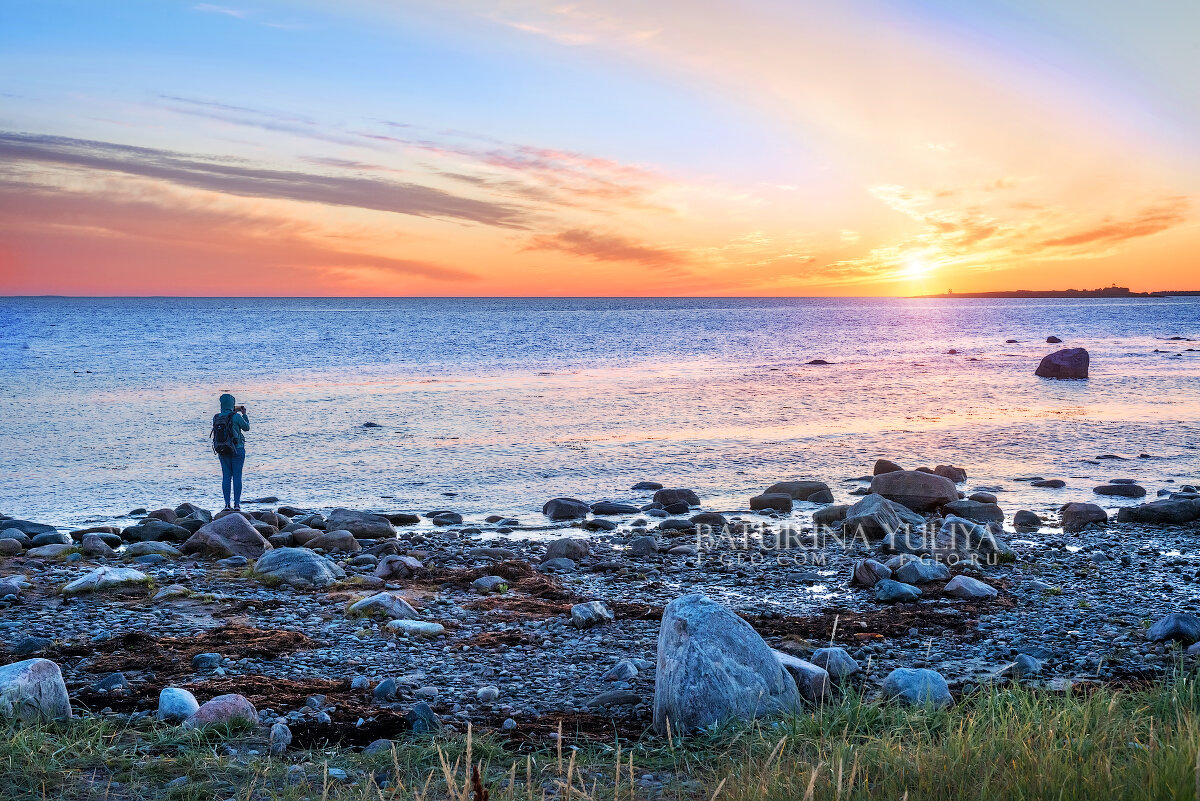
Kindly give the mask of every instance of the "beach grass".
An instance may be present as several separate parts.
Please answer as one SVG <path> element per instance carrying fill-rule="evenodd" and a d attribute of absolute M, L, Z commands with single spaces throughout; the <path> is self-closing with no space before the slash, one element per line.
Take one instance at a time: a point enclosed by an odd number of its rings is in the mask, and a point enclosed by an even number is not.
<path fill-rule="evenodd" d="M 505 801 L 540 799 L 728 799 L 732 801 L 840 799 L 1195 799 L 1200 791 L 1200 688 L 1195 675 L 1180 675 L 1167 683 L 1139 689 L 1090 688 L 1065 694 L 1005 687 L 980 689 L 951 709 L 911 708 L 868 701 L 852 694 L 798 717 L 716 728 L 683 738 L 646 737 L 630 742 L 576 740 L 568 730 L 556 743 L 531 745 L 473 732 L 397 739 L 392 749 L 370 754 L 354 749 L 332 747 L 271 757 L 262 733 L 243 728 L 196 731 L 144 721 L 129 726 L 112 719 L 83 718 L 64 724 L 12 725 L 0 730 L 0 799 L 323 799 L 447 799 Z"/>

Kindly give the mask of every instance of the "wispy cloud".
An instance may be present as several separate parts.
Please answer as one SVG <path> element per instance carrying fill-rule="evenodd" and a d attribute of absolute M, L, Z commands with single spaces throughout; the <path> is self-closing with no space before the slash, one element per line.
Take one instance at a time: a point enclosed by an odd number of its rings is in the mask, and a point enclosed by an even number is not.
<path fill-rule="evenodd" d="M 201 3 L 192 6 L 192 10 L 204 13 L 211 13 L 229 16 L 239 19 L 245 19 L 250 15 L 250 11 L 223 6 L 213 4 Z"/>
<path fill-rule="evenodd" d="M 248 197 L 276 198 L 374 210 L 414 216 L 447 219 L 508 228 L 526 227 L 525 212 L 513 206 L 458 196 L 433 187 L 358 176 L 334 175 L 270 169 L 247 164 L 204 159 L 194 155 L 111 143 L 32 134 L 0 133 L 0 159 L 55 164 L 82 170 L 108 171 L 166 181 L 178 185 Z"/>
<path fill-rule="evenodd" d="M 555 250 L 602 261 L 632 262 L 655 268 L 677 268 L 686 264 L 688 259 L 682 252 L 672 249 L 645 244 L 621 235 L 581 229 L 573 229 L 554 234 L 542 234 L 532 237 L 525 247 L 529 250 Z"/>

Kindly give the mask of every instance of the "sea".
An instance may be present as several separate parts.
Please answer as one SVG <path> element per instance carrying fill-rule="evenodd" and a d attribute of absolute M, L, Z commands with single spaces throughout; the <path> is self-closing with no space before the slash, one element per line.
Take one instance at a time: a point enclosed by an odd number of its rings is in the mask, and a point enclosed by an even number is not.
<path fill-rule="evenodd" d="M 695 489 L 710 510 L 744 510 L 750 497 L 779 480 L 812 478 L 827 481 L 843 503 L 881 456 L 911 468 L 952 463 L 969 473 L 963 490 L 994 490 L 1005 510 L 1047 511 L 1073 499 L 1114 506 L 1136 502 L 1095 496 L 1092 487 L 1115 478 L 1134 478 L 1154 495 L 1200 479 L 1200 298 L 1059 299 L 667 298 L 511 299 L 326 299 L 0 298 L 0 513 L 65 526 L 118 519 L 136 507 L 156 508 L 188 501 L 220 509 L 220 470 L 207 438 L 220 393 L 231 392 L 249 411 L 244 501 L 273 496 L 292 506 L 426 512 L 451 508 L 472 520 L 499 513 L 537 524 L 543 502 L 555 496 L 645 502 L 647 495 L 630 489 L 639 480 Z M 1092 357 L 1089 380 L 1050 380 L 1033 375 L 1041 356 L 1064 347 L 1085 347 Z M 1021 480 L 1036 476 L 1066 480 L 1064 490 L 1038 489 Z"/>

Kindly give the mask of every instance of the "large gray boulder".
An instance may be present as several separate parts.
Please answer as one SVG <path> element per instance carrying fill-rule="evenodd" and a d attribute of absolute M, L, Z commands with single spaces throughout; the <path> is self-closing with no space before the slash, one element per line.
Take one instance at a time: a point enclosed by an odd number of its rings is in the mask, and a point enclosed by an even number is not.
<path fill-rule="evenodd" d="M 831 495 L 831 490 L 826 482 L 814 480 L 796 480 L 780 482 L 772 485 L 764 491 L 763 495 L 780 494 L 788 495 L 794 500 L 807 501 L 813 496 L 823 492 Z"/>
<path fill-rule="evenodd" d="M 1147 639 L 1155 642 L 1175 640 L 1182 641 L 1185 645 L 1200 641 L 1200 617 L 1187 613 L 1169 613 L 1157 621 L 1147 632 Z"/>
<path fill-rule="evenodd" d="M 588 540 L 581 538 L 560 538 L 547 543 L 545 560 L 564 558 L 579 561 L 587 557 L 590 552 L 590 544 Z"/>
<path fill-rule="evenodd" d="M 253 572 L 258 576 L 288 584 L 294 587 L 306 588 L 310 587 L 321 588 L 326 587 L 345 577 L 345 573 L 342 568 L 329 559 L 306 548 L 282 548 L 269 551 L 255 562 Z"/>
<path fill-rule="evenodd" d="M 842 530 L 852 537 L 863 536 L 871 540 L 883 539 L 900 528 L 905 524 L 889 502 L 883 496 L 873 493 L 865 496 L 847 509 Z"/>
<path fill-rule="evenodd" d="M 979 523 L 996 522 L 1001 524 L 1004 520 L 1004 514 L 999 506 L 995 502 L 988 503 L 967 499 L 960 499 L 945 505 L 944 511 Z"/>
<path fill-rule="evenodd" d="M 1035 372 L 1035 376 L 1058 379 L 1088 379 L 1089 355 L 1087 350 L 1082 348 L 1070 348 L 1057 351 L 1044 356 Z"/>
<path fill-rule="evenodd" d="M 125 528 L 121 533 L 122 539 L 127 542 L 158 541 L 174 543 L 182 543 L 192 536 L 192 531 L 185 527 L 153 518 L 146 518 L 135 525 Z"/>
<path fill-rule="evenodd" d="M 377 514 L 340 508 L 335 508 L 329 513 L 326 523 L 326 530 L 330 531 L 341 530 L 349 531 L 354 537 L 362 539 L 379 539 L 395 537 L 395 530 L 387 517 Z"/>
<path fill-rule="evenodd" d="M 953 481 L 945 477 L 919 471 L 900 470 L 883 473 L 873 477 L 870 488 L 872 492 L 903 505 L 916 512 L 923 513 L 937 509 L 946 504 L 958 500 L 958 492 Z"/>
<path fill-rule="evenodd" d="M 40 534 L 49 533 L 57 531 L 56 527 L 47 524 L 43 524 L 25 520 L 13 518 L 0 520 L 0 530 L 14 530 L 19 531 L 30 537 L 36 536 Z"/>
<path fill-rule="evenodd" d="M 1140 498 L 1145 496 L 1146 492 L 1145 488 L 1136 484 L 1124 483 L 1109 483 L 1111 484 L 1100 485 L 1093 488 L 1093 492 L 1100 495 L 1133 498 Z"/>
<path fill-rule="evenodd" d="M 700 500 L 697 494 L 691 489 L 679 488 L 664 488 L 655 492 L 653 500 L 666 506 L 670 506 L 674 504 L 685 504 L 689 506 L 700 506 Z"/>
<path fill-rule="evenodd" d="M 1010 562 L 1016 560 L 1016 554 L 1004 539 L 996 534 L 990 527 L 950 514 L 945 517 L 934 539 L 933 546 L 928 552 L 936 558 L 951 564 L 962 562 L 976 563 L 982 560 L 991 563 Z"/>
<path fill-rule="evenodd" d="M 205 524 L 178 549 L 184 554 L 201 554 L 223 558 L 234 556 L 240 556 L 250 559 L 256 559 L 265 552 L 271 550 L 272 546 L 246 518 L 239 514 L 231 514 L 217 518 L 213 522 Z"/>
<path fill-rule="evenodd" d="M 944 677 L 936 671 L 925 669 L 896 668 L 884 680 L 882 687 L 883 693 L 886 698 L 900 701 L 907 704 L 917 706 L 931 705 L 937 707 L 953 706 L 953 700 Z"/>
<path fill-rule="evenodd" d="M 1118 509 L 1117 518 L 1118 522 L 1157 524 L 1182 524 L 1200 520 L 1200 501 L 1192 499 L 1164 499 L 1137 506 Z"/>
<path fill-rule="evenodd" d="M 0 667 L 0 719 L 30 722 L 41 720 L 65 720 L 71 718 L 72 712 L 67 690 L 59 668 L 54 662 L 46 659 L 36 658 L 17 662 Z"/>
<path fill-rule="evenodd" d="M 748 623 L 723 606 L 699 593 L 678 598 L 667 605 L 662 618 L 658 642 L 654 708 L 654 726 L 659 733 L 688 731 L 732 719 L 746 720 L 759 716 L 794 712 L 802 702 L 795 681 L 783 667 L 771 649 Z"/>
<path fill-rule="evenodd" d="M 1104 509 L 1095 504 L 1074 502 L 1064 505 L 1060 510 L 1060 518 L 1064 532 L 1078 532 L 1089 524 L 1103 524 L 1108 522 L 1108 516 Z"/>
<path fill-rule="evenodd" d="M 590 511 L 589 505 L 578 499 L 563 497 L 559 497 L 546 502 L 542 510 L 544 515 L 552 520 L 566 520 L 586 518 Z"/>

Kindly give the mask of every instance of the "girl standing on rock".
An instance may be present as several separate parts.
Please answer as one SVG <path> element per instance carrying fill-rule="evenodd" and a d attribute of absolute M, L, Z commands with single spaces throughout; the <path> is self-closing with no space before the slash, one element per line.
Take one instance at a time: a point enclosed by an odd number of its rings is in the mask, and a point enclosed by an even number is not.
<path fill-rule="evenodd" d="M 224 496 L 225 509 L 230 509 L 231 484 L 233 495 L 233 509 L 240 509 L 240 499 L 242 488 L 242 472 L 245 459 L 244 437 L 242 433 L 250 428 L 245 407 L 236 405 L 234 396 L 227 393 L 220 396 L 220 412 L 214 415 L 211 434 L 213 451 L 218 455 L 222 469 L 222 488 Z"/>

